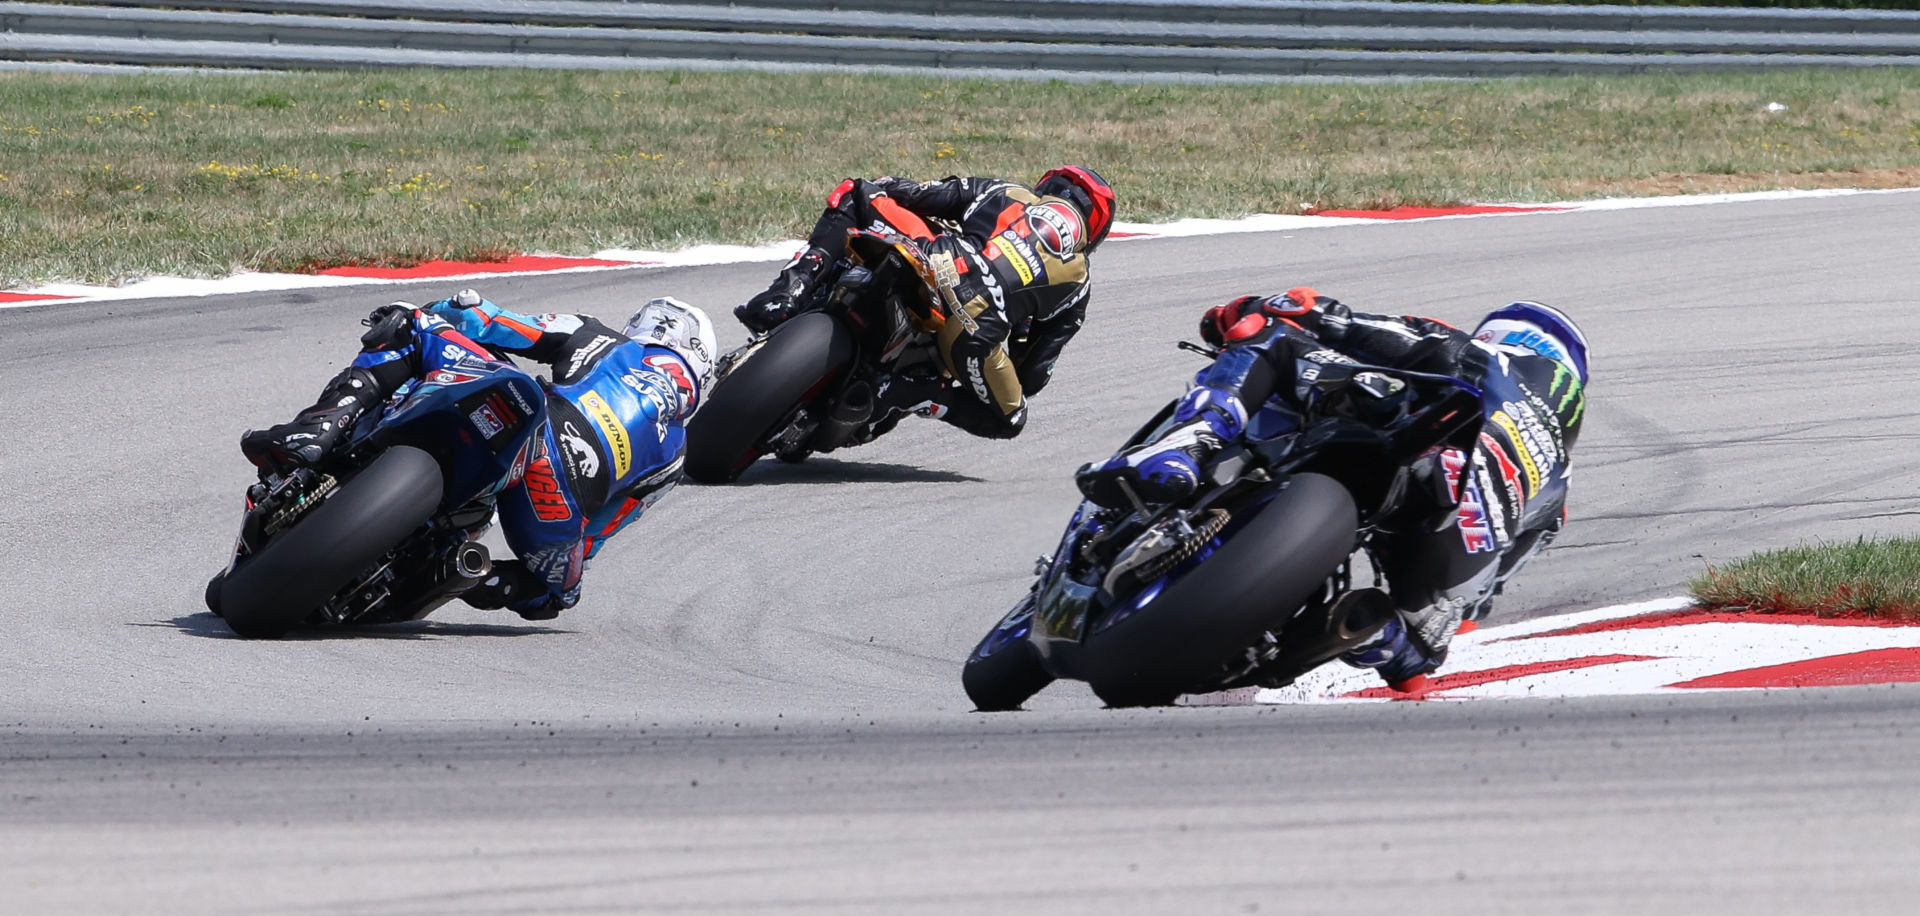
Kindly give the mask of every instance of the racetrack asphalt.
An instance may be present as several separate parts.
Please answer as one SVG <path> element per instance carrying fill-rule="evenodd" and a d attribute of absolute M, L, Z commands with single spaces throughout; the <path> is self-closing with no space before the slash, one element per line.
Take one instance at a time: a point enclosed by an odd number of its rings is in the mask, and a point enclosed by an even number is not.
<path fill-rule="evenodd" d="M 0 689 L 0 881 L 17 912 L 969 912 L 1034 905 L 1050 912 L 1324 912 L 1337 906 L 1471 913 L 1907 912 L 1920 884 L 1915 785 L 1920 736 L 1916 687 L 1461 704 L 1104 711 L 1079 684 L 1053 685 L 1022 714 L 969 714 L 957 670 L 970 644 L 1019 596 L 1074 505 L 1071 470 L 1107 452 L 1201 366 L 1174 348 L 1208 303 L 1308 283 L 1363 310 L 1422 313 L 1461 324 L 1512 298 L 1540 298 L 1577 316 L 1592 339 L 1594 376 L 1566 534 L 1495 603 L 1496 622 L 1678 593 L 1703 565 L 1816 538 L 1917 534 L 1920 478 L 1913 469 L 1916 196 L 1897 194 L 1375 225 L 1115 243 L 1096 255 L 1094 314 L 1015 442 L 977 441 L 928 421 L 799 467 L 764 462 L 735 487 L 684 486 L 602 552 L 581 605 L 546 625 L 452 606 L 415 625 L 260 643 L 235 640 L 200 606 L 201 585 L 224 562 L 249 470 L 234 445 L 242 428 L 284 420 L 352 355 L 363 314 L 392 296 L 426 299 L 452 292 L 442 283 L 42 307 L 0 313 L 1 428 L 0 590 L 10 611 Z M 618 319 L 650 295 L 674 294 L 711 310 L 729 344 L 741 337 L 725 313 L 772 273 L 753 264 L 516 278 L 479 284 L 496 302 L 525 311 L 580 311 Z"/>

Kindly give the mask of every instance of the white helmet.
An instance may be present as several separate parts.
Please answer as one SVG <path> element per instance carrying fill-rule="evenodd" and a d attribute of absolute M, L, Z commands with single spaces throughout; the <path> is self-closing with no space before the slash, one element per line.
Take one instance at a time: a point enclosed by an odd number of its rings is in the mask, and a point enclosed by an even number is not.
<path fill-rule="evenodd" d="M 693 395 L 683 400 L 680 413 L 681 420 L 691 417 L 703 399 L 713 375 L 717 340 L 712 322 L 702 310 L 671 297 L 650 299 L 630 318 L 624 330 L 627 337 L 641 344 L 669 349 L 679 356 L 693 376 Z"/>

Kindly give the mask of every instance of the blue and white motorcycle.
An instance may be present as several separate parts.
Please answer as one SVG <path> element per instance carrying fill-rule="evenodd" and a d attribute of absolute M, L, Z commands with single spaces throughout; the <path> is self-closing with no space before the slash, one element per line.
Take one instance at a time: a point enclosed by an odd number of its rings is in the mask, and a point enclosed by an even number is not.
<path fill-rule="evenodd" d="M 1435 447 L 1471 450 L 1483 424 L 1482 390 L 1459 379 L 1363 365 L 1300 362 L 1295 368 L 1301 403 L 1272 399 L 1253 415 L 1242 438 L 1221 453 L 1193 495 L 1173 504 L 1110 509 L 1083 501 L 1051 556 L 1040 557 L 1031 591 L 981 640 L 965 662 L 961 680 L 969 697 L 981 711 L 1014 710 L 1057 678 L 1083 680 L 1110 706 L 1166 705 L 1184 694 L 1253 686 L 1282 686 L 1375 635 L 1394 610 L 1380 584 L 1355 588 L 1351 561 L 1378 529 L 1425 521 L 1408 516 L 1433 511 L 1410 497 L 1409 461 Z M 1175 401 L 1128 439 L 1127 447 L 1158 438 L 1171 422 Z M 1186 342 L 1182 346 L 1215 356 L 1215 351 Z"/>
<path fill-rule="evenodd" d="M 302 625 L 386 623 L 419 619 L 483 579 L 492 567 L 488 551 L 476 540 L 492 522 L 495 494 L 524 473 L 534 438 L 546 416 L 546 395 L 539 380 L 433 318 L 412 318 L 423 369 L 380 409 L 366 412 L 347 441 L 316 465 L 251 485 L 230 565 L 207 584 L 206 604 L 240 636 L 273 638 Z"/>

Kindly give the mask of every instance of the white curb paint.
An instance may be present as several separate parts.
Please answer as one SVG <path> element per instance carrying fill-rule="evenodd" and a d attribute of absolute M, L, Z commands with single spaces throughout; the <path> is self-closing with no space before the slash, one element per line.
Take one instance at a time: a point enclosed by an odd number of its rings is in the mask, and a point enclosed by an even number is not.
<path fill-rule="evenodd" d="M 111 300 L 184 297 L 377 284 L 444 283 L 558 272 L 637 269 L 786 261 L 801 249 L 805 242 L 792 240 L 760 246 L 701 245 L 670 252 L 610 249 L 588 256 L 598 260 L 630 262 L 630 266 L 594 265 L 531 271 L 487 271 L 456 275 L 394 279 L 246 272 L 219 279 L 152 278 L 117 287 L 52 284 L 12 293 L 63 298 L 0 303 L 0 309 L 34 307 Z M 1915 193 L 1919 188 L 1882 190 L 1823 189 L 1616 199 L 1549 204 L 1500 204 L 1491 206 L 1526 208 L 1515 212 L 1448 214 L 1406 219 L 1267 214 L 1235 219 L 1187 219 L 1161 224 L 1115 222 L 1113 243 L 1151 238 L 1187 237 L 1250 232 L 1293 231 L 1368 223 L 1424 222 L 1429 220 L 1532 216 L 1572 212 L 1685 206 L 1857 195 Z"/>
<path fill-rule="evenodd" d="M 1885 649 L 1920 649 L 1920 626 L 1877 625 L 1780 616 L 1755 617 L 1752 622 L 1718 619 L 1560 635 L 1553 634 L 1589 625 L 1683 610 L 1692 606 L 1691 599 L 1677 597 L 1482 628 L 1455 638 L 1434 689 L 1419 697 L 1427 700 L 1583 697 L 1678 692 L 1673 685 L 1714 676 Z M 1383 685 L 1377 673 L 1334 662 L 1315 670 L 1288 687 L 1188 698 L 1191 705 L 1383 702 L 1393 698 L 1352 696 L 1359 691 L 1378 691 Z M 1505 669 L 1549 665 L 1562 662 L 1582 665 L 1564 670 L 1522 670 L 1515 675 L 1449 688 L 1445 679 L 1474 681 Z M 1597 664 L 1579 663 L 1610 656 L 1635 656 L 1640 658 Z"/>

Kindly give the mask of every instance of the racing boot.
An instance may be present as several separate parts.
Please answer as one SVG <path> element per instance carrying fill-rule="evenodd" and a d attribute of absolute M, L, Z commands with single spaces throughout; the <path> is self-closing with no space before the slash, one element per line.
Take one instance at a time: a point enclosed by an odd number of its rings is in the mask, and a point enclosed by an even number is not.
<path fill-rule="evenodd" d="M 494 561 L 485 578 L 459 595 L 463 601 L 475 609 L 492 610 L 507 608 L 511 603 L 524 602 L 545 594 L 547 590 L 546 583 L 530 570 L 523 561 L 516 559 Z"/>
<path fill-rule="evenodd" d="M 1231 441 L 1238 437 L 1246 426 L 1246 412 L 1236 396 L 1224 389 L 1202 386 L 1190 390 L 1175 410 L 1173 426 L 1159 439 L 1127 449 L 1100 463 L 1083 465 L 1075 474 L 1076 483 L 1085 497 L 1098 505 L 1117 509 L 1131 505 L 1120 483 L 1124 482 L 1141 501 L 1152 504 L 1172 503 L 1195 492 L 1203 468 Z"/>
<path fill-rule="evenodd" d="M 831 263 L 830 255 L 820 248 L 810 247 L 784 268 L 768 288 L 733 310 L 740 323 L 754 333 L 765 333 L 792 317 L 800 301 L 817 285 Z"/>
<path fill-rule="evenodd" d="M 1452 639 L 1461 627 L 1467 602 L 1461 599 L 1445 599 L 1420 611 L 1399 611 L 1373 639 L 1341 655 L 1340 659 L 1353 667 L 1375 669 L 1391 689 L 1404 693 L 1418 693 L 1426 688 L 1426 676 L 1444 663 Z"/>
<path fill-rule="evenodd" d="M 864 444 L 892 430 L 907 415 L 940 419 L 950 411 L 945 399 L 949 390 L 943 379 L 908 375 L 889 375 L 881 379 L 874 395 L 873 422 L 866 430 L 856 436 L 855 442 Z"/>
<path fill-rule="evenodd" d="M 327 383 L 317 403 L 299 412 L 292 421 L 262 430 L 248 430 L 241 438 L 241 450 L 250 462 L 265 471 L 284 473 L 300 467 L 310 467 L 318 463 L 338 445 L 366 411 L 377 405 L 399 388 L 409 374 L 401 361 L 391 361 L 371 370 L 357 366 L 349 366 Z M 400 371 L 383 371 L 394 366 Z"/>

